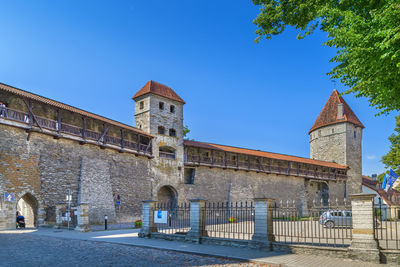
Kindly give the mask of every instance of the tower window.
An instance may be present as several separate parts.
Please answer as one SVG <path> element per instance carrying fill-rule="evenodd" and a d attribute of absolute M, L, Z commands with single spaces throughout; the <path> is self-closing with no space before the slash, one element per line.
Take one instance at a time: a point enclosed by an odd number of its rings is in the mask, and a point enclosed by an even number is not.
<path fill-rule="evenodd" d="M 321 130 L 318 131 L 318 136 L 321 137 Z"/>
<path fill-rule="evenodd" d="M 354 138 L 356 138 L 356 131 L 354 131 Z"/>
<path fill-rule="evenodd" d="M 165 134 L 165 128 L 163 126 L 159 126 L 158 129 L 158 134 Z"/>
<path fill-rule="evenodd" d="M 164 110 L 164 102 L 159 102 L 159 108 L 160 110 Z"/>
<path fill-rule="evenodd" d="M 176 130 L 172 128 L 170 129 L 169 130 L 169 135 L 173 137 L 176 137 Z"/>
<path fill-rule="evenodd" d="M 143 109 L 144 107 L 144 101 L 141 101 L 140 104 L 140 109 Z"/>
<path fill-rule="evenodd" d="M 171 113 L 175 113 L 175 106 L 173 105 L 170 106 L 170 111 Z"/>
<path fill-rule="evenodd" d="M 332 134 L 334 134 L 334 128 L 332 128 Z"/>
<path fill-rule="evenodd" d="M 159 148 L 159 156 L 162 158 L 172 159 L 175 160 L 176 158 L 175 149 L 171 147 L 165 146 Z"/>

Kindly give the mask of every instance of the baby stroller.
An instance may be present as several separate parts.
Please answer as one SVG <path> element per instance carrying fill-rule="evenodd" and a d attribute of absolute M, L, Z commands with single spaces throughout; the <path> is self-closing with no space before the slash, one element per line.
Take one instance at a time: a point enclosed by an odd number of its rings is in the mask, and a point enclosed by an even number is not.
<path fill-rule="evenodd" d="M 25 228 L 25 221 L 23 216 L 22 215 L 18 215 L 20 216 L 17 216 L 16 221 L 16 226 L 17 230 L 19 228 Z"/>

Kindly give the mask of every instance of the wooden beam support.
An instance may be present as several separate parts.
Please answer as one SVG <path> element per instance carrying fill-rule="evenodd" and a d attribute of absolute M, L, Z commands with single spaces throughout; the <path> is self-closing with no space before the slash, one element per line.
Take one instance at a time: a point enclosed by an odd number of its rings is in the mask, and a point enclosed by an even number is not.
<path fill-rule="evenodd" d="M 120 143 L 121 147 L 121 150 L 124 150 L 124 133 L 123 129 L 120 130 L 121 134 L 121 145 Z"/>
<path fill-rule="evenodd" d="M 185 149 L 184 160 L 184 162 L 188 162 L 188 148 L 186 145 Z"/>
<path fill-rule="evenodd" d="M 107 133 L 109 129 L 109 128 L 108 124 L 106 127 L 105 125 L 105 128 L 102 134 L 98 140 L 97 139 L 97 143 L 98 145 L 103 138 L 103 142 L 104 144 L 106 143 L 105 140 L 105 136 Z"/>
<path fill-rule="evenodd" d="M 31 127 L 33 125 L 33 121 L 36 122 L 37 126 L 39 127 L 42 132 L 43 132 L 43 130 L 38 121 L 37 118 L 33 112 L 33 109 L 32 104 L 30 100 L 28 101 L 24 99 L 23 100 L 29 111 L 29 118 L 30 116 L 29 123 Z"/>
<path fill-rule="evenodd" d="M 211 165 L 214 165 L 214 150 L 211 150 Z"/>
<path fill-rule="evenodd" d="M 250 170 L 250 155 L 248 155 L 248 170 Z"/>
<path fill-rule="evenodd" d="M 86 138 L 86 118 L 84 117 L 82 117 L 82 139 L 85 140 Z"/>
<path fill-rule="evenodd" d="M 224 155 L 224 165 L 226 169 L 227 167 L 227 153 L 225 150 Z"/>
<path fill-rule="evenodd" d="M 58 135 L 62 134 L 60 133 L 61 131 L 62 126 L 61 122 L 62 124 L 61 117 L 61 113 L 59 109 L 57 109 L 57 127 L 58 125 L 57 130 Z"/>
<path fill-rule="evenodd" d="M 200 148 L 197 149 L 198 155 L 198 164 L 200 165 L 201 160 L 200 159 Z"/>

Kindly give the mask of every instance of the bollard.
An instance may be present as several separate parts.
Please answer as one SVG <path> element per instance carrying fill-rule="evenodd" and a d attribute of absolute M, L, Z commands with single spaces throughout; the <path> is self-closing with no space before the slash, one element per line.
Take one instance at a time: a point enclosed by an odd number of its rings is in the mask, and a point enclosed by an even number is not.
<path fill-rule="evenodd" d="M 105 230 L 107 230 L 107 224 L 108 216 L 106 215 L 104 216 L 105 226 Z"/>

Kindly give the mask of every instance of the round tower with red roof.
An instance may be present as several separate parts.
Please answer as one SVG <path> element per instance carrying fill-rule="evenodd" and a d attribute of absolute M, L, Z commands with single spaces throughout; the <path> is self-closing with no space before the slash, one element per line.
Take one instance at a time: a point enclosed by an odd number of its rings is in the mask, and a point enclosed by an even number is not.
<path fill-rule="evenodd" d="M 349 194 L 361 193 L 362 175 L 362 133 L 364 126 L 354 113 L 350 107 L 340 95 L 338 91 L 334 90 L 313 125 L 309 132 L 310 138 L 310 158 L 320 160 L 333 162 L 348 166 L 347 172 L 348 178 L 345 186 L 344 197 Z"/>

